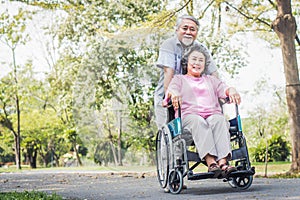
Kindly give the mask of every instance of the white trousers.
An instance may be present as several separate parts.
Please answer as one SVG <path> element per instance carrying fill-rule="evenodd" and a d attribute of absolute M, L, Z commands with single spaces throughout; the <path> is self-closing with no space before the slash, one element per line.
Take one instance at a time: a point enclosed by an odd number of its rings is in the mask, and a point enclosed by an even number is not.
<path fill-rule="evenodd" d="M 223 158 L 231 158 L 231 149 L 229 128 L 229 124 L 225 117 L 219 114 L 215 114 L 205 119 L 198 115 L 189 115 L 185 117 L 182 121 L 183 125 L 183 131 L 184 133 L 188 132 L 191 133 L 196 147 L 200 157 L 200 159 L 204 159 L 204 157 L 208 154 L 215 156 L 217 161 Z"/>

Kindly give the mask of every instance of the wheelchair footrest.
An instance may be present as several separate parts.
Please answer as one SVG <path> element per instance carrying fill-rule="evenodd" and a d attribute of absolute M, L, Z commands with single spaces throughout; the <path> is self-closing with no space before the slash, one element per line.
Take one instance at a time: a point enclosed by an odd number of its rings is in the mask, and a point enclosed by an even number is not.
<path fill-rule="evenodd" d="M 214 175 L 216 175 L 213 172 L 199 173 L 192 174 L 194 173 L 191 171 L 187 174 L 187 179 L 190 180 L 196 180 L 212 178 L 216 178 Z M 253 166 L 251 169 L 247 170 L 240 170 L 230 173 L 230 175 L 225 177 L 220 176 L 218 177 L 217 178 L 221 178 L 238 177 L 242 177 L 251 176 L 255 174 L 255 169 Z"/>
<path fill-rule="evenodd" d="M 247 170 L 240 170 L 230 173 L 229 177 L 241 177 L 250 176 L 255 174 L 255 169 L 253 166 L 251 169 Z"/>
<path fill-rule="evenodd" d="M 208 172 L 204 173 L 198 173 L 192 174 L 194 173 L 188 173 L 187 179 L 190 180 L 195 180 L 204 179 L 213 178 L 215 174 L 212 172 Z"/>

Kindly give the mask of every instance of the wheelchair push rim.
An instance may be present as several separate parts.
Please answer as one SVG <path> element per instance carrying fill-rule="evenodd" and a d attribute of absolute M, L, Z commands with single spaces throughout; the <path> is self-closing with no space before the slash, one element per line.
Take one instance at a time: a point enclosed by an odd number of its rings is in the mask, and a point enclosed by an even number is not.
<path fill-rule="evenodd" d="M 163 130 L 159 130 L 157 134 L 156 141 L 156 159 L 157 173 L 157 177 L 161 187 L 164 188 L 167 186 L 168 177 L 169 171 L 169 160 L 170 162 L 169 153 L 169 146 L 168 139 L 166 135 Z"/>

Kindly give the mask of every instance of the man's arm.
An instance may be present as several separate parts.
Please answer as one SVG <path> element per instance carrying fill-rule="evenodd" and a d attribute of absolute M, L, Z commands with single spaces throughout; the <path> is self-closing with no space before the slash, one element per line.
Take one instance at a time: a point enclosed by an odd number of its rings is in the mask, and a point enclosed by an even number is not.
<path fill-rule="evenodd" d="M 219 78 L 219 75 L 217 71 L 213 72 L 212 71 L 211 75 L 217 77 L 215 78 Z"/>
<path fill-rule="evenodd" d="M 174 69 L 168 67 L 164 67 L 164 92 L 166 92 L 171 81 L 174 75 Z"/>

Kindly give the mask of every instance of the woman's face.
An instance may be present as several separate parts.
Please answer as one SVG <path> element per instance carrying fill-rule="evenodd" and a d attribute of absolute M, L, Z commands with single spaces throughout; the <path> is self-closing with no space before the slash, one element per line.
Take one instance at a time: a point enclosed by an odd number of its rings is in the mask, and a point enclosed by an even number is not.
<path fill-rule="evenodd" d="M 196 77 L 200 77 L 205 68 L 205 57 L 203 53 L 197 51 L 193 51 L 189 56 L 188 58 L 188 62 L 187 73 L 188 75 Z"/>

